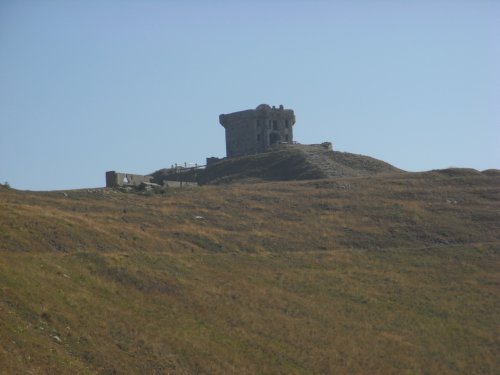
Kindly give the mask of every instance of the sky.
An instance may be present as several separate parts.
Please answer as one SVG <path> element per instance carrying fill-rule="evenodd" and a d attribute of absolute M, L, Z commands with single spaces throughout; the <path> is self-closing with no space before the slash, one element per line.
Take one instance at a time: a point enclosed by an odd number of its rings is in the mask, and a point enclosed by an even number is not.
<path fill-rule="evenodd" d="M 261 102 L 295 110 L 294 140 L 304 144 L 331 141 L 335 150 L 367 155 L 383 160 L 407 171 L 419 171 L 452 167 L 483 169 L 500 167 L 500 1 L 421 0 L 311 1 L 302 0 L 206 1 L 114 0 L 50 1 L 0 0 L 0 182 L 22 190 L 58 190 L 105 186 L 106 170 L 145 174 L 180 162 L 204 164 L 206 156 L 225 157 L 224 129 L 218 122 L 218 114 L 256 108 Z"/>

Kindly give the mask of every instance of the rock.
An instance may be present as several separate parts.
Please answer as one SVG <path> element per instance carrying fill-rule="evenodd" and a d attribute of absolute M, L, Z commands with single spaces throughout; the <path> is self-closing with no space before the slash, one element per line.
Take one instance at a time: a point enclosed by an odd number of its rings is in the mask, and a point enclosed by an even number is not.
<path fill-rule="evenodd" d="M 62 343 L 62 339 L 57 335 L 55 335 L 51 337 L 55 340 L 53 341 L 55 341 L 59 343 Z"/>

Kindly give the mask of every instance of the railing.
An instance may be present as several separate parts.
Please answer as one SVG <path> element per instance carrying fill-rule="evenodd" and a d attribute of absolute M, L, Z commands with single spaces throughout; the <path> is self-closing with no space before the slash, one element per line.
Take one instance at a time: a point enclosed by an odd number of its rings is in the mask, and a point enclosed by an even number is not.
<path fill-rule="evenodd" d="M 205 169 L 207 165 L 199 165 L 195 163 L 184 163 L 180 164 L 176 163 L 170 166 L 170 168 L 166 168 L 167 172 L 177 173 L 181 172 L 185 172 L 195 170 Z"/>

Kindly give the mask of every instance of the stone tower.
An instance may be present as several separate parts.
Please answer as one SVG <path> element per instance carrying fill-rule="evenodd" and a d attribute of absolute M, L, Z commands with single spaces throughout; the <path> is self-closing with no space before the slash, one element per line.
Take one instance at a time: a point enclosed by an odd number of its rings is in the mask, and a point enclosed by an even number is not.
<path fill-rule="evenodd" d="M 281 104 L 279 108 L 271 107 L 266 104 L 261 104 L 255 109 L 241 111 L 228 114 L 221 114 L 219 117 L 220 124 L 225 128 L 227 157 L 234 157 L 263 152 L 276 145 L 282 143 L 293 143 L 293 127 L 295 123 L 295 116 L 293 110 L 289 109 L 284 109 Z"/>

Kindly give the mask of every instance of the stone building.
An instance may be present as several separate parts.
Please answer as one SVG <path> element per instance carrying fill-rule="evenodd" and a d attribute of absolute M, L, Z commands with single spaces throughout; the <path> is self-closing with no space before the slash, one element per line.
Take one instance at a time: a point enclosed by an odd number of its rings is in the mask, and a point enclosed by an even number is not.
<path fill-rule="evenodd" d="M 138 186 L 144 182 L 148 183 L 152 181 L 152 176 L 148 175 L 147 176 L 127 173 L 121 173 L 113 171 L 106 171 L 106 187 L 131 186 Z"/>
<path fill-rule="evenodd" d="M 295 123 L 295 116 L 293 110 L 289 109 L 284 109 L 281 104 L 279 108 L 271 107 L 266 104 L 261 104 L 255 109 L 241 111 L 228 114 L 221 114 L 219 117 L 220 124 L 225 128 L 227 157 L 234 157 L 263 152 L 276 145 L 282 143 L 293 143 L 293 127 Z"/>

